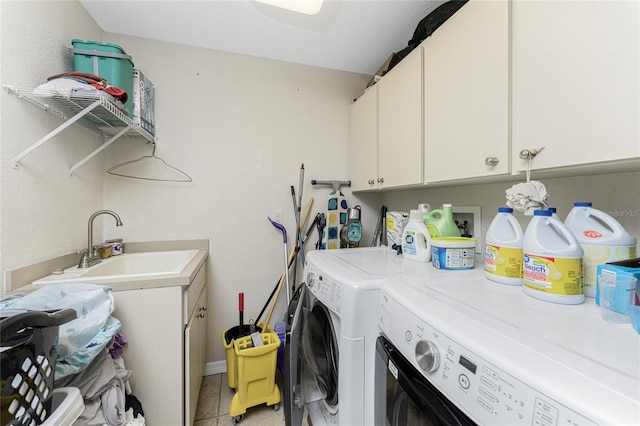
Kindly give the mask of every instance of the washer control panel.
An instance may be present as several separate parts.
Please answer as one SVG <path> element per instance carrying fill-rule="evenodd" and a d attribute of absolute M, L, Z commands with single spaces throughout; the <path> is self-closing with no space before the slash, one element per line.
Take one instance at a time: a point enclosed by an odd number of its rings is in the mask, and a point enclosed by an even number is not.
<path fill-rule="evenodd" d="M 318 268 L 312 265 L 308 264 L 306 268 L 305 277 L 305 281 L 308 287 L 315 297 L 331 310 L 340 314 L 343 294 L 343 286 L 332 278 L 320 272 Z"/>
<path fill-rule="evenodd" d="M 479 424 L 506 425 L 526 425 L 545 426 L 564 425 L 587 426 L 596 425 L 592 421 L 548 397 L 483 359 L 421 319 L 383 290 L 379 296 L 378 321 L 380 328 L 407 360 L 442 393 Z"/>

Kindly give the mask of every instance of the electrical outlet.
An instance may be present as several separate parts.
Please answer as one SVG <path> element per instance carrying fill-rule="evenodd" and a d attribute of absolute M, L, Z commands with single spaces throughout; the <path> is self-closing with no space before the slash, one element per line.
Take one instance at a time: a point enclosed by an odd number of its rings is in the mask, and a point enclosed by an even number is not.
<path fill-rule="evenodd" d="M 273 215 L 273 220 L 277 223 L 282 224 L 283 222 L 283 211 L 281 210 L 274 210 Z"/>
<path fill-rule="evenodd" d="M 457 206 L 453 205 L 452 209 L 454 220 L 456 220 L 462 234 L 466 236 L 470 236 L 476 239 L 476 248 L 475 252 L 481 254 L 484 252 L 484 242 L 481 219 L 481 207 L 477 206 Z"/>

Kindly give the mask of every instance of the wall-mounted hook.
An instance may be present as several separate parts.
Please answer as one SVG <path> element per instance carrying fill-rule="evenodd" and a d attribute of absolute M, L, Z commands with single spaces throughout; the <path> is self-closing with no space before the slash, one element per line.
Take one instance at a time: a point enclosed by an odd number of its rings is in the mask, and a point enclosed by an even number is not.
<path fill-rule="evenodd" d="M 526 149 L 521 150 L 519 154 L 519 157 L 523 160 L 530 160 L 534 158 L 538 153 L 545 149 L 545 146 L 543 146 L 537 149 L 534 148 L 530 150 Z"/>

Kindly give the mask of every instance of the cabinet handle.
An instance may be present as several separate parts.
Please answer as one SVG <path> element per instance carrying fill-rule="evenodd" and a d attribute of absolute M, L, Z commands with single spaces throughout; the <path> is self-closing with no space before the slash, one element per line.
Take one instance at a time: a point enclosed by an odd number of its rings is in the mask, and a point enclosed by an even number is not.
<path fill-rule="evenodd" d="M 487 157 L 485 160 L 485 165 L 490 166 L 490 167 L 497 166 L 499 163 L 499 159 L 496 157 Z"/>
<path fill-rule="evenodd" d="M 534 148 L 529 150 L 530 149 L 524 149 L 519 152 L 519 157 L 523 160 L 528 160 L 532 159 L 540 152 L 544 149 L 545 149 L 545 146 L 543 146 L 537 149 Z"/>
<path fill-rule="evenodd" d="M 372 185 L 376 182 L 372 179 L 370 179 L 369 181 L 368 179 L 368 184 L 371 185 Z"/>
<path fill-rule="evenodd" d="M 384 183 L 384 178 L 379 178 L 377 179 L 378 183 Z"/>

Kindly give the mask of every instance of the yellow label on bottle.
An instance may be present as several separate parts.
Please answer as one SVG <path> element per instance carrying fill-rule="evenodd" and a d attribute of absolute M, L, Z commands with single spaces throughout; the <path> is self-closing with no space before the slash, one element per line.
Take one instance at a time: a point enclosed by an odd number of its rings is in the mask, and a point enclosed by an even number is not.
<path fill-rule="evenodd" d="M 491 244 L 486 244 L 485 253 L 485 271 L 498 276 L 509 278 L 522 278 L 523 268 L 523 250 L 519 248 L 503 247 Z"/>
<path fill-rule="evenodd" d="M 528 253 L 524 253 L 523 260 L 523 285 L 531 289 L 551 294 L 566 296 L 574 296 L 583 294 L 582 264 L 582 258 L 560 258 L 544 256 L 540 256 Z"/>

